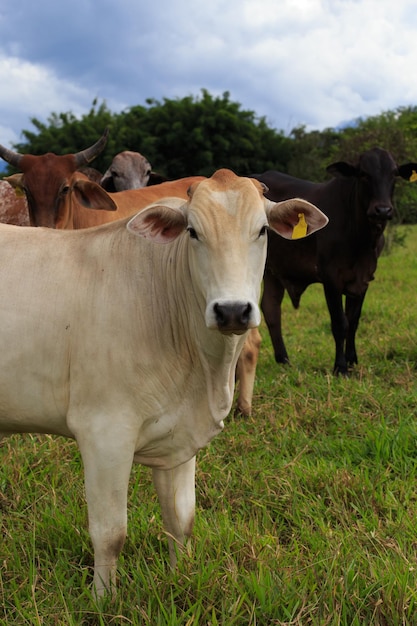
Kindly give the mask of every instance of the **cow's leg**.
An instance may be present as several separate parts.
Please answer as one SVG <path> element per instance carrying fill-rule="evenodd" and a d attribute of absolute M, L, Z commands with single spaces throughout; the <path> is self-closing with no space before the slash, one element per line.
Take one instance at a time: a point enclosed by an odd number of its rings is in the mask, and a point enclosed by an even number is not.
<path fill-rule="evenodd" d="M 343 304 L 342 295 L 332 284 L 324 284 L 324 288 L 325 296 L 331 320 L 331 328 L 335 343 L 335 360 L 333 370 L 334 374 L 339 374 L 346 375 L 348 371 L 344 348 L 348 329 L 348 323 L 347 318 L 343 309 Z"/>
<path fill-rule="evenodd" d="M 257 363 L 261 342 L 261 336 L 257 327 L 250 330 L 247 336 L 236 366 L 236 377 L 239 383 L 238 397 L 237 402 L 237 408 L 243 415 L 247 416 L 251 415 L 253 391 L 255 380 Z"/>
<path fill-rule="evenodd" d="M 158 496 L 161 508 L 163 523 L 168 535 L 168 542 L 171 567 L 175 567 L 177 560 L 176 545 L 183 546 L 186 540 L 192 533 L 195 511 L 195 467 L 196 459 L 194 457 L 187 462 L 170 470 L 153 469 L 153 480 Z"/>
<path fill-rule="evenodd" d="M 361 314 L 362 308 L 366 293 L 366 291 L 360 296 L 355 298 L 347 296 L 346 299 L 346 314 L 348 322 L 348 327 L 346 341 L 346 357 L 347 365 L 351 366 L 358 363 L 355 341 L 356 334 L 358 327 Z"/>
<path fill-rule="evenodd" d="M 269 332 L 273 346 L 275 359 L 277 363 L 289 363 L 289 359 L 284 342 L 282 334 L 281 306 L 285 291 L 285 289 L 281 282 L 273 277 L 268 271 L 264 276 L 264 287 L 261 302 L 261 307 Z"/>
<path fill-rule="evenodd" d="M 91 437 L 83 435 L 77 438 L 84 464 L 86 497 L 88 510 L 89 529 L 94 551 L 94 586 L 97 596 L 103 596 L 107 590 L 114 595 L 117 564 L 118 558 L 125 541 L 127 529 L 127 498 L 129 478 L 133 461 L 135 439 L 127 438 L 123 440 L 122 435 L 123 429 L 119 429 L 117 433 L 104 424 L 102 430 Z"/>

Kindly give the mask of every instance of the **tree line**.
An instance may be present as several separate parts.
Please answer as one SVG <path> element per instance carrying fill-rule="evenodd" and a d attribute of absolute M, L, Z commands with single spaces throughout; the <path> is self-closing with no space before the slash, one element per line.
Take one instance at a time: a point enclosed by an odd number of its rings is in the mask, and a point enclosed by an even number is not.
<path fill-rule="evenodd" d="M 89 111 L 79 119 L 71 112 L 50 114 L 46 124 L 35 118 L 29 119 L 36 130 L 22 130 L 23 141 L 13 146 L 19 152 L 37 154 L 52 152 L 59 154 L 76 152 L 95 142 L 108 126 L 110 133 L 106 148 L 92 165 L 102 172 L 106 170 L 114 155 L 124 150 L 138 151 L 148 158 L 154 170 L 170 179 L 197 174 L 209 176 L 217 169 L 226 166 L 242 176 L 274 169 L 317 182 L 326 180 L 326 166 L 335 161 L 342 160 L 355 161 L 360 152 L 378 145 L 391 152 L 398 163 L 417 160 L 417 107 L 403 107 L 371 117 L 358 119 L 346 127 L 309 131 L 303 126 L 297 126 L 288 134 L 269 126 L 265 117 L 259 117 L 252 111 L 243 109 L 239 103 L 231 101 L 229 91 L 215 97 L 204 88 L 199 95 L 173 99 L 165 98 L 161 101 L 150 98 L 142 105 L 133 106 L 119 113 L 111 112 L 105 102 L 94 101 Z M 417 223 L 417 185 L 403 184 L 399 179 L 396 190 L 397 223 Z M 5 175 L 13 173 L 13 168 L 7 167 Z"/>

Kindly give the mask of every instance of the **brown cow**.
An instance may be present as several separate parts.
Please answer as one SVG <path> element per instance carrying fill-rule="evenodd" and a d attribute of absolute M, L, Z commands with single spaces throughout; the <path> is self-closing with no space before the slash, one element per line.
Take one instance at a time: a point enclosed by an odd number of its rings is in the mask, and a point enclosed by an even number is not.
<path fill-rule="evenodd" d="M 0 157 L 17 169 L 21 170 L 21 173 L 8 177 L 7 181 L 16 188 L 23 190 L 27 198 L 30 222 L 34 226 L 56 227 L 56 216 L 60 211 L 68 190 L 71 177 L 78 168 L 88 164 L 101 153 L 107 143 L 108 131 L 107 129 L 100 139 L 88 148 L 75 154 L 59 155 L 49 153 L 42 155 L 20 154 L 0 145 Z"/>
<path fill-rule="evenodd" d="M 60 213 L 56 215 L 55 227 L 61 229 L 78 229 L 91 227 L 111 222 L 126 217 L 131 216 L 146 206 L 163 197 L 175 197 L 188 199 L 188 189 L 193 183 L 202 181 L 206 177 L 198 176 L 193 176 L 166 182 L 152 186 L 112 193 L 108 192 L 101 187 L 78 172 L 72 176 L 65 202 L 61 206 Z"/>

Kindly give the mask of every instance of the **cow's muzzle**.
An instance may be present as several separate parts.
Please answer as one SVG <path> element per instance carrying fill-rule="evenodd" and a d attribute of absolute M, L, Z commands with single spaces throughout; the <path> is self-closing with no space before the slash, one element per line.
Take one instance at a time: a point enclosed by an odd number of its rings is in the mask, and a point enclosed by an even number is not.
<path fill-rule="evenodd" d="M 393 208 L 390 206 L 375 206 L 373 210 L 369 215 L 369 219 L 372 221 L 383 222 L 391 220 L 393 216 Z"/>
<path fill-rule="evenodd" d="M 252 305 L 249 301 L 245 303 L 215 303 L 213 308 L 217 329 L 224 333 L 229 333 L 240 334 L 246 331 L 251 326 L 253 309 Z"/>

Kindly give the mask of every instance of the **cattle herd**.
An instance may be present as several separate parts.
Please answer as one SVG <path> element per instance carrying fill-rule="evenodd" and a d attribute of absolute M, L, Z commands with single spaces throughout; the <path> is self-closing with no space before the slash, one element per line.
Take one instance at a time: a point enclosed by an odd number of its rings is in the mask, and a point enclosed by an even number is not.
<path fill-rule="evenodd" d="M 329 165 L 330 181 L 317 184 L 274 171 L 243 177 L 223 168 L 208 178 L 197 176 L 163 183 L 144 156 L 127 151 L 117 155 L 103 177 L 89 166 L 106 145 L 107 131 L 93 145 L 74 155 L 22 155 L 0 145 L 0 156 L 20 172 L 0 181 L 0 405 L 0 435 L 34 432 L 62 435 L 76 440 L 83 459 L 90 531 L 94 552 L 94 587 L 98 596 L 114 592 L 117 561 L 126 536 L 128 482 L 133 461 L 151 467 L 168 539 L 171 566 L 176 563 L 176 548 L 190 535 L 195 515 L 195 454 L 223 428 L 223 421 L 231 410 L 236 378 L 239 382 L 238 411 L 250 415 L 260 336 L 258 326 L 263 312 L 278 363 L 290 362 L 281 331 L 281 303 L 286 289 L 296 308 L 305 289 L 315 281 L 323 284 L 335 346 L 334 373 L 345 375 L 357 361 L 355 337 L 366 292 L 384 244 L 384 228 L 392 216 L 395 178 L 413 179 L 417 163 L 397 165 L 389 152 L 376 148 L 360 155 L 356 164 L 340 162 Z"/>

